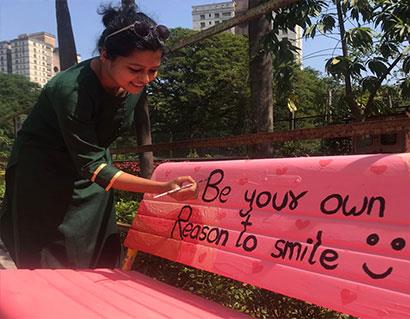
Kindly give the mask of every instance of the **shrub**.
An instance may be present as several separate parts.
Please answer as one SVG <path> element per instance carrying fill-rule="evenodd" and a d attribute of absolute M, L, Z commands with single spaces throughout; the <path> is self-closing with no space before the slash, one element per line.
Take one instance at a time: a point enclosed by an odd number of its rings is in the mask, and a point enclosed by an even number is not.
<path fill-rule="evenodd" d="M 1 202 L 4 196 L 5 190 L 5 171 L 1 170 L 0 171 L 0 202 Z"/>
<path fill-rule="evenodd" d="M 142 253 L 138 253 L 137 257 L 134 264 L 135 269 L 145 274 L 174 286 L 190 291 L 196 294 L 219 303 L 225 306 L 242 312 L 257 318 L 265 319 L 269 318 L 276 319 L 283 319 L 287 318 L 298 319 L 312 318 L 319 319 L 353 319 L 354 317 L 340 313 L 299 300 L 278 294 L 221 276 L 211 273 L 193 268 L 174 262 L 169 261 L 153 255 Z"/>
<path fill-rule="evenodd" d="M 117 218 L 117 222 L 125 223 L 127 224 L 131 224 L 135 216 L 137 209 L 139 205 L 139 201 L 135 200 L 126 200 L 122 198 L 121 198 L 116 202 L 115 207 Z"/>

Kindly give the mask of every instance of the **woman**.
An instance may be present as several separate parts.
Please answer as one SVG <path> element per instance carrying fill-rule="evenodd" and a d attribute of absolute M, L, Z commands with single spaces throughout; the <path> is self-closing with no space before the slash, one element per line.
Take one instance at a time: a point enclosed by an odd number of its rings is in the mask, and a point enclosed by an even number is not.
<path fill-rule="evenodd" d="M 124 130 L 132 126 L 134 109 L 145 86 L 155 79 L 161 60 L 165 41 L 169 34 L 168 28 L 159 25 L 135 8 L 120 9 L 109 6 L 101 11 L 105 28 L 98 42 L 99 57 L 85 61 L 55 76 L 43 89 L 38 100 L 16 139 L 6 173 L 6 192 L 5 205 L 0 222 L 0 234 L 18 268 L 54 268 L 67 267 L 80 268 L 113 267 L 118 265 L 121 248 L 115 220 L 113 189 L 135 192 L 159 193 L 176 188 L 185 183 L 193 183 L 190 187 L 174 194 L 177 201 L 193 197 L 197 186 L 194 180 L 188 176 L 165 182 L 156 182 L 125 173 L 112 166 L 111 158 L 107 148 Z"/>

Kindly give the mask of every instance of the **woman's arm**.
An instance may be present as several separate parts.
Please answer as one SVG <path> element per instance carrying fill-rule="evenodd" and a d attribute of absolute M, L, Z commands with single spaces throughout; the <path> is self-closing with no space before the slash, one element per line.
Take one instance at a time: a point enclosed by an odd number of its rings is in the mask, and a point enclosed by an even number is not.
<path fill-rule="evenodd" d="M 177 192 L 169 196 L 171 196 L 178 200 L 185 200 L 196 196 L 197 184 L 193 178 L 189 176 L 181 176 L 173 180 L 165 182 L 156 181 L 136 176 L 123 172 L 120 173 L 112 182 L 111 187 L 118 190 L 128 191 L 132 192 L 155 193 L 162 193 L 182 186 L 185 184 L 193 184 L 191 187 L 185 188 Z"/>

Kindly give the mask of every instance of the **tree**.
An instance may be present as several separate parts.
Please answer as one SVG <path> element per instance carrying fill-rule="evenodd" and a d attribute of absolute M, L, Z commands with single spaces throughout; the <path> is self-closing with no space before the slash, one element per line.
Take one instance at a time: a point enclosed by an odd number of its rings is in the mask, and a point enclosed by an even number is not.
<path fill-rule="evenodd" d="M 147 95 L 144 93 L 139 100 L 136 109 L 135 114 L 135 118 L 137 141 L 137 145 L 147 145 L 152 144 L 151 129 L 149 109 L 149 101 Z M 154 169 L 153 156 L 153 152 L 145 152 L 138 154 L 139 158 L 141 170 L 140 175 L 146 178 L 150 178 Z M 122 0 L 121 2 L 123 8 L 131 8 L 136 6 L 135 0 Z"/>
<path fill-rule="evenodd" d="M 250 121 L 248 73 L 247 39 L 242 36 L 238 36 L 228 33 L 222 33 L 207 39 L 173 53 L 165 59 L 161 67 L 157 81 L 152 85 L 149 92 L 152 109 L 153 129 L 154 141 L 168 142 L 175 140 L 201 138 L 220 136 L 235 135 L 249 132 Z M 193 34 L 194 31 L 186 29 L 172 29 L 169 43 L 170 45 L 187 36 Z"/>
<path fill-rule="evenodd" d="M 68 6 L 67 0 L 56 0 L 55 4 L 56 6 L 57 31 L 58 37 L 59 50 L 60 66 L 60 70 L 64 70 L 77 63 L 77 55 L 75 43 L 72 28 L 70 14 Z"/>
<path fill-rule="evenodd" d="M 292 100 L 298 108 L 297 109 L 298 118 L 312 117 L 311 119 L 307 119 L 296 124 L 296 128 L 303 128 L 314 127 L 320 125 L 321 127 L 324 123 L 320 120 L 326 111 L 327 103 L 328 90 L 330 86 L 328 79 L 322 77 L 319 71 L 309 68 L 302 70 L 298 67 L 291 71 L 293 72 L 293 84 L 294 92 L 292 95 Z M 273 92 L 275 108 L 274 111 L 274 118 L 281 121 L 282 124 L 275 124 L 275 128 L 281 130 L 285 130 L 289 127 L 288 123 L 282 123 L 289 119 L 289 110 L 287 106 L 287 101 L 280 98 L 279 90 L 282 90 L 282 84 L 275 81 L 273 81 Z"/>
<path fill-rule="evenodd" d="M 137 145 L 148 145 L 152 144 L 151 129 L 149 109 L 149 105 L 148 101 L 147 94 L 144 92 L 137 104 L 135 111 L 134 117 L 137 139 Z M 154 166 L 153 156 L 153 152 L 144 152 L 137 155 L 139 156 L 140 168 L 141 168 L 140 173 L 141 177 L 150 178 L 153 172 Z"/>
<path fill-rule="evenodd" d="M 410 29 L 410 5 L 408 1 L 388 0 L 369 1 L 363 0 L 353 0 L 349 1 L 335 0 L 331 2 L 316 0 L 304 0 L 292 6 L 278 10 L 273 23 L 273 30 L 274 36 L 281 29 L 293 29 L 297 24 L 305 29 L 305 36 L 314 38 L 318 35 L 325 36 L 339 37 L 337 47 L 340 43 L 342 50 L 341 54 L 333 56 L 326 62 L 326 70 L 336 79 L 343 81 L 345 92 L 344 98 L 345 104 L 354 120 L 363 120 L 382 111 L 376 101 L 385 80 L 401 65 L 402 78 L 398 79 L 403 96 L 407 94 L 410 83 L 408 77 L 410 62 L 408 45 Z M 292 87 L 292 72 L 284 72 L 282 81 Z M 281 51 L 294 53 L 296 49 L 282 41 Z M 281 46 L 272 41 L 275 49 Z M 282 91 L 288 94 L 292 89 Z M 286 69 L 286 65 L 282 68 Z"/>
<path fill-rule="evenodd" d="M 4 158 L 8 157 L 13 138 L 14 138 L 14 119 L 17 115 L 26 113 L 34 104 L 38 97 L 41 88 L 38 84 L 30 82 L 28 79 L 22 76 L 9 74 L 0 73 L 0 154 L 0 158 Z"/>
<path fill-rule="evenodd" d="M 269 20 L 263 16 L 249 21 L 249 58 L 251 98 L 251 102 L 255 117 L 254 128 L 255 132 L 273 132 L 273 115 L 272 92 L 272 57 L 264 48 L 262 44 L 263 37 L 271 31 Z M 266 157 L 272 154 L 273 149 L 271 144 L 256 145 L 253 153 L 253 157 Z M 249 0 L 249 8 L 255 7 L 261 4 L 264 0 Z"/>

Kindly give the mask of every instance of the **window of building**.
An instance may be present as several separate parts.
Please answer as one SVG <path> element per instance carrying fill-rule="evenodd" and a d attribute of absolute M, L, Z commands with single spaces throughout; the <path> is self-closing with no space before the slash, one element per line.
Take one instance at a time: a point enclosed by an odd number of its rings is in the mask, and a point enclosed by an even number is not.
<path fill-rule="evenodd" d="M 209 14 L 209 17 L 211 17 L 211 14 Z"/>
<path fill-rule="evenodd" d="M 204 28 L 205 26 L 205 22 L 201 22 L 200 26 L 201 24 L 201 28 Z"/>
<path fill-rule="evenodd" d="M 205 15 L 200 15 L 200 19 L 202 20 L 205 19 Z"/>
<path fill-rule="evenodd" d="M 219 24 L 221 22 L 217 20 L 216 19 L 215 24 Z"/>
<path fill-rule="evenodd" d="M 222 15 L 225 16 L 231 16 L 231 13 L 229 12 L 223 12 Z"/>
<path fill-rule="evenodd" d="M 209 25 L 212 25 L 212 23 L 213 22 L 209 21 Z"/>
<path fill-rule="evenodd" d="M 219 13 L 215 13 L 214 17 L 215 15 L 215 18 L 219 18 L 220 16 L 220 14 Z"/>

